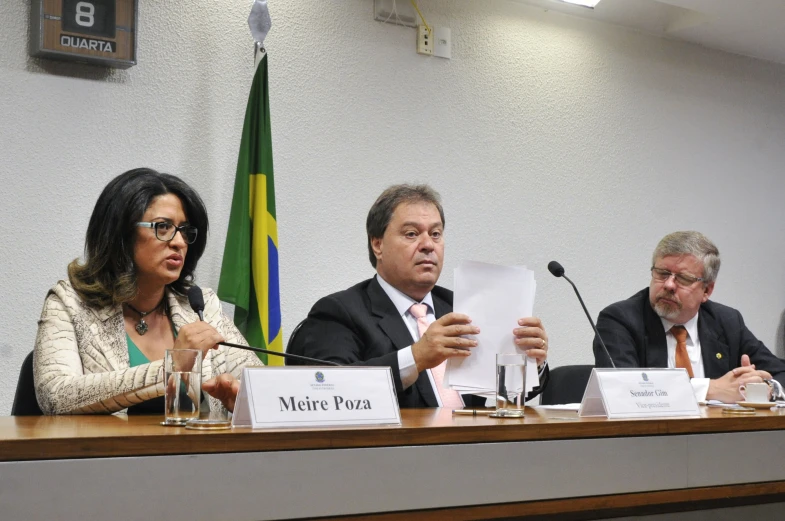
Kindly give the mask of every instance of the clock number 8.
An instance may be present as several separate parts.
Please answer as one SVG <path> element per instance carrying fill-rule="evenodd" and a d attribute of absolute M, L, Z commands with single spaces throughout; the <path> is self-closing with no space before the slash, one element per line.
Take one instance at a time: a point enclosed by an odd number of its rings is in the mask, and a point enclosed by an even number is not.
<path fill-rule="evenodd" d="M 76 9 L 75 22 L 79 25 L 85 27 L 92 27 L 95 22 L 95 7 L 93 3 L 81 1 L 76 4 Z"/>

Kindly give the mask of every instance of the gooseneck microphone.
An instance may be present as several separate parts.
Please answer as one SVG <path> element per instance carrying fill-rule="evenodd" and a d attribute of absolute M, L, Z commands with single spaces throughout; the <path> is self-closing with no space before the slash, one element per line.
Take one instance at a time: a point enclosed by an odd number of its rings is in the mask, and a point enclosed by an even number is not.
<path fill-rule="evenodd" d="M 187 295 L 189 303 L 193 310 L 198 314 L 200 321 L 204 321 L 203 311 L 205 306 L 204 301 L 203 294 L 201 288 L 197 286 L 193 286 L 189 288 Z"/>
<path fill-rule="evenodd" d="M 224 345 L 230 347 L 286 358 L 319 365 L 325 365 L 342 366 L 341 364 L 331 361 L 315 359 L 303 356 L 279 352 L 260 348 L 225 342 L 219 342 L 220 345 Z M 198 314 L 200 321 L 204 321 L 203 313 L 205 307 L 202 289 L 195 285 L 188 289 L 187 295 L 189 304 L 194 311 Z"/>
<path fill-rule="evenodd" d="M 565 271 L 562 265 L 556 261 L 551 261 L 548 265 L 548 269 L 552 275 L 558 278 L 561 277 L 567 280 L 572 286 L 587 317 L 605 353 L 613 368 L 616 368 L 615 364 L 596 327 L 596 326 L 589 313 L 575 284 L 565 275 Z"/>

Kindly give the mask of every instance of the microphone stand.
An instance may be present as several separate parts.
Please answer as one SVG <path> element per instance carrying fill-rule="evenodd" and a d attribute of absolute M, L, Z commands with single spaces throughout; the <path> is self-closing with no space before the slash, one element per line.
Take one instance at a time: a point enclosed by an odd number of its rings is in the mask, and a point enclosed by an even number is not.
<path fill-rule="evenodd" d="M 271 355 L 288 358 L 319 365 L 329 365 L 342 367 L 342 364 L 330 361 L 316 359 L 303 356 L 280 352 L 238 344 L 226 342 L 219 342 L 218 344 L 230 347 Z M 188 291 L 187 295 L 190 307 L 198 314 L 200 321 L 204 321 L 204 302 L 202 292 L 199 287 L 194 285 Z"/>
<path fill-rule="evenodd" d="M 277 356 L 285 358 L 290 358 L 305 362 L 309 362 L 313 364 L 322 365 L 329 365 L 342 367 L 342 364 L 331 361 L 315 359 L 299 355 L 297 355 L 248 346 L 226 342 L 219 342 L 220 345 L 252 351 L 254 352 Z"/>
<path fill-rule="evenodd" d="M 594 331 L 602 346 L 605 353 L 614 369 L 616 368 L 615 364 L 596 327 L 582 299 L 582 298 L 575 285 L 563 272 L 561 276 L 569 282 L 573 288 L 575 293 L 578 298 L 581 305 Z"/>

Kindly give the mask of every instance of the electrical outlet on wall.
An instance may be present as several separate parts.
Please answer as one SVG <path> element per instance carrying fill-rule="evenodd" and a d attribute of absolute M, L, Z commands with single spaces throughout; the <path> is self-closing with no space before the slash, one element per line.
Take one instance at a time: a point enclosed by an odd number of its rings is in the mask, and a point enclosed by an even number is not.
<path fill-rule="evenodd" d="M 434 56 L 448 59 L 451 59 L 451 44 L 452 46 L 451 32 L 450 28 L 442 27 L 432 27 L 433 33 L 432 37 L 433 53 Z"/>
<path fill-rule="evenodd" d="M 417 35 L 417 53 L 430 56 L 433 55 L 433 36 L 426 26 L 422 25 L 419 25 Z"/>

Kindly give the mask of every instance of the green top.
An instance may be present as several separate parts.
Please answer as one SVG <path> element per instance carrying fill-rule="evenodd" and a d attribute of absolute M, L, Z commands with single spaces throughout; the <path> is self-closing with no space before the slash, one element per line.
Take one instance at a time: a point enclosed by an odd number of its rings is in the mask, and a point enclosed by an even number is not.
<path fill-rule="evenodd" d="M 133 367 L 145 364 L 150 363 L 146 356 L 143 354 L 132 340 L 130 336 L 126 333 L 127 342 L 129 355 L 129 366 Z"/>
<path fill-rule="evenodd" d="M 129 356 L 129 367 L 133 367 L 145 364 L 150 363 L 150 361 L 139 349 L 128 334 L 126 332 L 126 337 L 127 341 Z M 172 329 L 175 340 L 177 337 L 177 332 L 172 324 Z"/>

